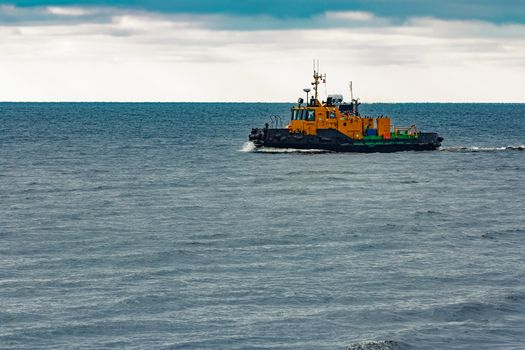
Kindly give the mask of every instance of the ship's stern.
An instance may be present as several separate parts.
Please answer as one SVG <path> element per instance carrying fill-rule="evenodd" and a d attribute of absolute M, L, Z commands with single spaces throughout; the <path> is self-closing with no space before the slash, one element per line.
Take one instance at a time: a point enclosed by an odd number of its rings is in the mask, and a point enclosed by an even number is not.
<path fill-rule="evenodd" d="M 438 133 L 432 132 L 427 132 L 425 133 L 420 133 L 419 138 L 419 143 L 428 145 L 430 149 L 436 149 L 440 147 L 442 142 L 445 139 L 437 134 Z"/>

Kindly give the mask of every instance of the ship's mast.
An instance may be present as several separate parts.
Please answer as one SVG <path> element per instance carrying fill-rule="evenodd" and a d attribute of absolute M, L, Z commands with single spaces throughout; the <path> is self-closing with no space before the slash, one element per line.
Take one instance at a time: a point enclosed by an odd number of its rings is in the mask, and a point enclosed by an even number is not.
<path fill-rule="evenodd" d="M 314 91 L 314 98 L 317 104 L 318 98 L 318 86 L 320 83 L 320 79 L 322 79 L 324 83 L 326 80 L 326 74 L 320 74 L 319 71 L 319 60 L 317 60 L 317 69 L 316 66 L 316 62 L 314 59 L 313 64 L 313 77 L 314 81 L 311 83 L 313 87 Z"/>

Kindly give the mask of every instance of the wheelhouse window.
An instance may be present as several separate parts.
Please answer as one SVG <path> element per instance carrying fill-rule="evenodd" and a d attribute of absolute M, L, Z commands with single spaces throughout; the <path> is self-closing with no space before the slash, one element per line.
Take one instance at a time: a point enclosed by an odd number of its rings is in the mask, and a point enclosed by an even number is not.
<path fill-rule="evenodd" d="M 313 110 L 299 109 L 295 110 L 296 109 L 292 110 L 291 120 L 298 120 L 315 121 L 315 111 Z"/>
<path fill-rule="evenodd" d="M 309 121 L 315 121 L 315 111 L 313 110 L 308 110 L 307 119 Z"/>

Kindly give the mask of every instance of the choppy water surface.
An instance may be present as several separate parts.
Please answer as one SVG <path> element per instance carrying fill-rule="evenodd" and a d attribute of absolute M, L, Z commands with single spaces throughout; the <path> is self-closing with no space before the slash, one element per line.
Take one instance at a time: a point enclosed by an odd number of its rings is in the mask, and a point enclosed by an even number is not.
<path fill-rule="evenodd" d="M 272 114 L 288 115 L 289 104 L 10 104 L 0 104 L 0 349 L 104 348 L 219 349 L 522 349 L 525 341 L 525 105 L 473 104 L 364 104 L 363 113 L 392 115 L 398 125 L 417 123 L 421 129 L 440 132 L 445 138 L 442 151 L 387 154 L 337 154 L 266 150 L 254 153 L 245 142 L 251 127 L 262 126 Z"/>

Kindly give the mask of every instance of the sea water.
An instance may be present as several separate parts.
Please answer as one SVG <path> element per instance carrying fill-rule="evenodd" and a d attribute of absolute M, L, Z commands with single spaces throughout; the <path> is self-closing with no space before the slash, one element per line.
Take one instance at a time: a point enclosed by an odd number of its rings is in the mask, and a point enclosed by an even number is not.
<path fill-rule="evenodd" d="M 525 335 L 525 104 L 363 104 L 363 115 L 390 115 L 397 126 L 416 124 L 423 131 L 436 131 L 445 138 L 441 151 L 385 154 L 347 154 L 269 149 L 257 150 L 246 141 L 251 128 L 263 126 L 273 114 L 288 118 L 290 104 L 251 104 L 1 103 L 0 108 L 0 349 L 114 348 L 157 349 L 524 349 Z"/>

